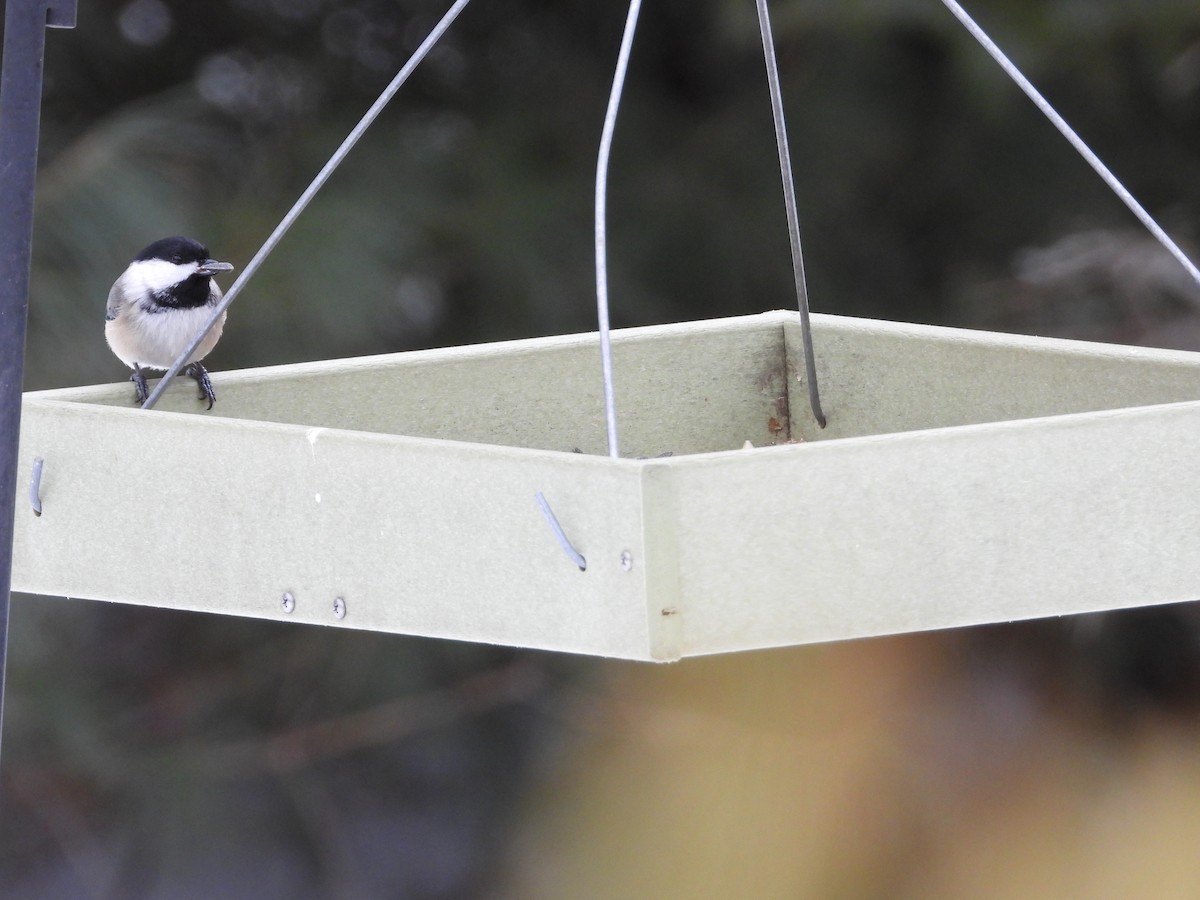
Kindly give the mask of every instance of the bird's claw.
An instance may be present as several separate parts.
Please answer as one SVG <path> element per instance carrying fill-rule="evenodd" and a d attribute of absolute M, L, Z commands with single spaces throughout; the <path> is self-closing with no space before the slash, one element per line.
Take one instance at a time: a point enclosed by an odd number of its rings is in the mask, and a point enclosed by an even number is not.
<path fill-rule="evenodd" d="M 188 365 L 184 370 L 185 374 L 195 379 L 201 391 L 201 395 L 200 399 L 208 401 L 207 409 L 211 410 L 215 401 L 215 394 L 209 374 L 206 370 L 199 362 L 195 362 Z"/>
<path fill-rule="evenodd" d="M 130 379 L 134 384 L 136 393 L 136 403 L 140 406 L 144 404 L 149 396 L 149 391 L 147 381 L 144 374 L 141 370 L 139 365 L 135 363 L 133 367 Z"/>

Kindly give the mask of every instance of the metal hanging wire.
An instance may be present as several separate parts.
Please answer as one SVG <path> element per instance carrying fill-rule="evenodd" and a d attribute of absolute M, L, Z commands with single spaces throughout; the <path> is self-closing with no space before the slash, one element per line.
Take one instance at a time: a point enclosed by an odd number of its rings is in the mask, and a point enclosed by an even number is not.
<path fill-rule="evenodd" d="M 790 241 L 797 305 L 799 312 L 810 410 L 819 427 L 826 428 L 827 421 L 820 402 L 810 319 L 809 301 L 800 236 L 800 228 L 776 54 L 766 0 L 756 0 L 759 24 L 765 59 L 783 188 Z"/>
<path fill-rule="evenodd" d="M 1200 270 L 1077 133 L 1053 107 L 956 0 L 941 0 L 949 10 L 1068 141 L 1160 243 L 1185 269 L 1196 282 L 1200 285 Z"/>
<path fill-rule="evenodd" d="M 166 372 L 143 405 L 143 409 L 153 409 L 171 381 L 187 363 L 190 357 L 307 206 L 375 120 L 387 104 L 471 0 L 457 0 L 420 45 L 338 148 L 274 230 L 229 289 L 195 338 Z"/>
<path fill-rule="evenodd" d="M 195 338 L 162 377 L 142 408 L 153 409 L 170 383 L 292 225 L 419 64 L 471 0 L 457 0 L 442 18 L 335 152 L 237 278 Z M 608 168 L 615 126 L 642 0 L 630 1 L 599 148 L 596 173 L 595 224 L 596 289 L 609 456 L 619 457 L 619 445 L 612 360 L 608 289 L 606 208 Z M 814 418 L 823 429 L 827 419 L 821 407 L 812 338 L 808 297 L 795 192 L 778 69 L 767 0 L 756 0 L 779 156 L 805 362 L 809 404 Z M 941 1 L 1053 124 L 1161 244 L 1176 258 L 1196 282 L 1200 284 L 1200 270 L 956 0 Z"/>
<path fill-rule="evenodd" d="M 596 292 L 607 430 L 608 451 L 611 458 L 619 458 L 619 450 L 611 351 L 607 265 L 606 205 L 608 168 L 614 131 L 634 36 L 642 0 L 631 0 L 627 16 L 602 132 L 596 171 L 595 200 L 595 227 Z"/>
<path fill-rule="evenodd" d="M 595 243 L 597 308 L 609 456 L 619 457 L 619 445 L 611 353 L 607 260 L 606 202 L 608 167 L 614 130 L 641 4 L 639 0 L 631 0 L 619 53 L 603 129 L 597 163 L 595 201 Z M 777 63 L 766 0 L 756 0 L 780 164 L 804 354 L 809 402 L 813 416 L 821 428 L 826 427 L 826 418 L 821 407 L 811 331 L 808 296 L 800 238 L 800 229 Z"/>

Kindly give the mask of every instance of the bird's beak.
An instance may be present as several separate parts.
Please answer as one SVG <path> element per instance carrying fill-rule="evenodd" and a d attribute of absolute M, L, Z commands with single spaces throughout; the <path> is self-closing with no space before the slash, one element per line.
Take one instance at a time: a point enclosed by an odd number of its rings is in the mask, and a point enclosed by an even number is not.
<path fill-rule="evenodd" d="M 196 273 L 200 275 L 212 275 L 221 272 L 233 271 L 234 266 L 227 262 L 221 262 L 213 259 L 209 259 L 202 262 L 197 268 Z"/>

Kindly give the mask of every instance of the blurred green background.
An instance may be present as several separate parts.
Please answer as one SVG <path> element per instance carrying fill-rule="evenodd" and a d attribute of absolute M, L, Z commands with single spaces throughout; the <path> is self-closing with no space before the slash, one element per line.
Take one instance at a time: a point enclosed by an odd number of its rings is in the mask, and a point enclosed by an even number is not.
<path fill-rule="evenodd" d="M 837 896 L 1100 896 L 1115 883 L 1143 896 L 1195 896 L 1200 889 L 1200 789 L 1195 716 L 1200 698 L 1200 629 L 1190 606 L 684 662 L 666 669 L 537 653 L 23 596 L 14 603 L 0 801 L 0 894 L 7 898 Z M 772 3 L 813 308 L 824 312 L 1193 349 L 1200 347 L 1200 292 L 936 0 L 778 0 Z M 238 299 L 209 369 L 226 369 L 595 329 L 591 196 L 597 145 L 626 5 L 578 0 L 479 0 L 468 8 Z M 102 337 L 102 309 L 110 284 L 140 247 L 166 234 L 189 233 L 241 268 L 446 7 L 427 0 L 80 0 L 77 29 L 49 32 L 27 364 L 28 390 L 125 379 Z M 756 312 L 793 305 L 788 242 L 753 0 L 648 0 L 642 12 L 610 169 L 609 252 L 613 324 L 622 327 Z M 1200 209 L 1200 6 L 1180 0 L 972 0 L 969 9 L 1154 214 L 1192 251 Z M 131 446 L 121 478 L 153 463 Z M 166 517 L 145 528 L 195 527 Z"/>

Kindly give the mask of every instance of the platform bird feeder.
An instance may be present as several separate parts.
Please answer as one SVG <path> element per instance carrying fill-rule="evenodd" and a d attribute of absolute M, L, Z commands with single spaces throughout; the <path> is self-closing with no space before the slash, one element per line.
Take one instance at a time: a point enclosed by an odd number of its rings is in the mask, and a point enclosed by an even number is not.
<path fill-rule="evenodd" d="M 19 591 L 643 660 L 655 660 L 1190 600 L 1200 596 L 1200 354 L 1044 339 L 825 316 L 813 317 L 827 429 L 810 423 L 796 314 L 772 314 L 617 331 L 612 344 L 624 458 L 606 457 L 596 335 L 578 335 L 218 373 L 218 405 L 208 414 L 189 383 L 176 382 L 155 411 L 136 409 L 128 384 L 28 393 L 24 402 L 19 463 L 31 495 L 17 512 L 13 587 Z M 562 547 L 537 496 L 541 496 L 569 546 Z"/>

